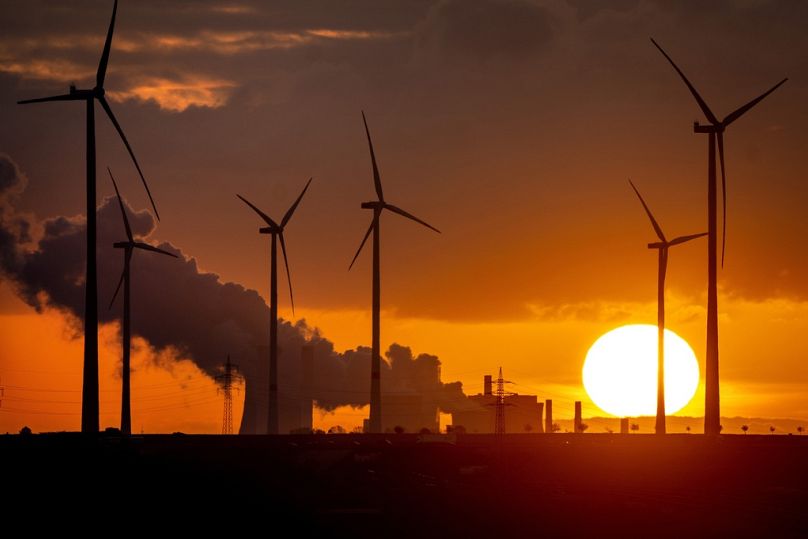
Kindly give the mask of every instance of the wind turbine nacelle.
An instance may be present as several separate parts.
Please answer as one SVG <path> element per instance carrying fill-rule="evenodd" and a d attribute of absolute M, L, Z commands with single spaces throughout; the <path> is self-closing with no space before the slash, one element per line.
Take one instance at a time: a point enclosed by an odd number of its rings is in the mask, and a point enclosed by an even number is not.
<path fill-rule="evenodd" d="M 704 125 L 700 124 L 697 120 L 694 123 L 694 133 L 713 133 L 720 132 L 724 130 L 722 125 L 714 125 L 710 124 Z"/>
<path fill-rule="evenodd" d="M 383 209 L 384 205 L 384 203 L 379 201 L 371 201 L 369 202 L 365 202 L 361 203 L 361 208 L 366 209 Z"/>
<path fill-rule="evenodd" d="M 272 234 L 277 233 L 280 231 L 273 227 L 263 227 L 259 229 L 259 233 L 264 234 Z"/>
<path fill-rule="evenodd" d="M 78 89 L 73 85 L 71 85 L 69 95 L 75 96 L 75 99 L 90 99 L 94 98 L 96 94 L 94 90 Z"/>

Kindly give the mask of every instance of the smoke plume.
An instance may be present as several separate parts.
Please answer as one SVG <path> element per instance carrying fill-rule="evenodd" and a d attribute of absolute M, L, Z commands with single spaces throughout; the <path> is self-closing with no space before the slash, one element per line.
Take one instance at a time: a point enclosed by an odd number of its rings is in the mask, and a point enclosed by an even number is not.
<path fill-rule="evenodd" d="M 155 350 L 176 350 L 180 356 L 192 359 L 205 374 L 215 376 L 228 353 L 238 363 L 246 382 L 244 411 L 241 433 L 262 432 L 265 419 L 267 378 L 266 355 L 269 308 L 257 292 L 231 282 L 223 282 L 217 274 L 200 271 L 194 258 L 168 242 L 157 246 L 180 257 L 176 260 L 146 252 L 135 252 L 132 262 L 132 333 L 146 339 Z M 24 190 L 27 179 L 8 156 L 0 155 L 0 270 L 24 301 L 39 311 L 48 308 L 58 309 L 78 320 L 84 311 L 85 218 L 58 216 L 42 221 L 14 210 L 14 203 Z M 369 403 L 370 348 L 360 346 L 340 354 L 331 342 L 303 320 L 292 323 L 283 319 L 279 323 L 279 380 L 281 404 L 281 426 L 294 423 L 294 417 L 284 417 L 283 403 L 299 397 L 303 374 L 300 357 L 304 343 L 313 346 L 312 394 L 317 406 L 328 411 L 343 405 L 358 407 Z M 444 384 L 439 379 L 440 360 L 435 356 L 426 354 L 414 356 L 409 348 L 393 344 L 382 367 L 383 391 L 421 394 L 426 402 L 435 402 L 442 411 L 451 412 L 466 401 L 459 382 Z M 106 198 L 97 209 L 98 232 L 99 317 L 102 324 L 117 321 L 121 315 L 120 304 L 107 308 L 123 266 L 123 252 L 111 246 L 126 237 L 116 199 Z M 147 240 L 156 223 L 148 211 L 135 211 L 125 204 L 134 235 Z"/>

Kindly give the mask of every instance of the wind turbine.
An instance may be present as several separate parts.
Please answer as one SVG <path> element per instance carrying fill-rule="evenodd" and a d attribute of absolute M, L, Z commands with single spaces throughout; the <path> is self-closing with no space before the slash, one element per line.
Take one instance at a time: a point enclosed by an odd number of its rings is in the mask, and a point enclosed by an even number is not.
<path fill-rule="evenodd" d="M 707 235 L 707 233 L 701 233 L 678 237 L 668 241 L 658 223 L 635 185 L 629 180 L 630 185 L 638 197 L 659 239 L 659 242 L 649 243 L 648 249 L 658 249 L 658 357 L 656 434 L 666 434 L 666 423 L 664 377 L 664 340 L 665 318 L 665 303 L 664 290 L 669 248 Z"/>
<path fill-rule="evenodd" d="M 96 85 L 91 89 L 78 89 L 71 84 L 69 94 L 19 101 L 18 104 L 25 104 L 55 101 L 84 101 L 86 105 L 86 191 L 87 223 L 86 234 L 87 254 L 85 288 L 84 352 L 81 432 L 97 432 L 99 428 L 98 377 L 98 308 L 96 246 L 96 168 L 94 102 L 98 101 L 108 116 L 121 138 L 133 161 L 148 195 L 156 217 L 159 221 L 159 215 L 148 186 L 133 151 L 126 138 L 105 97 L 104 82 L 109 58 L 117 8 L 117 0 L 115 0 L 111 20 L 96 77 Z"/>
<path fill-rule="evenodd" d="M 121 419 L 121 433 L 126 436 L 131 434 L 130 374 L 130 343 L 131 339 L 130 320 L 130 264 L 134 249 L 140 249 L 150 251 L 177 258 L 176 255 L 142 242 L 135 242 L 122 200 L 116 183 L 110 169 L 107 168 L 114 187 L 120 208 L 127 237 L 127 241 L 114 243 L 112 247 L 124 249 L 124 267 L 119 281 L 109 306 L 111 308 L 122 286 L 124 291 L 123 295 L 124 299 L 122 327 L 122 396 Z"/>
<path fill-rule="evenodd" d="M 416 222 L 439 233 L 440 231 L 424 221 L 401 209 L 388 203 L 384 199 L 381 181 L 372 143 L 364 112 L 362 112 L 363 120 L 370 151 L 377 200 L 362 203 L 360 208 L 373 210 L 373 218 L 367 231 L 349 267 L 350 270 L 363 248 L 369 236 L 373 232 L 373 265 L 372 288 L 372 342 L 370 410 L 369 421 L 369 433 L 382 433 L 381 409 L 380 368 L 381 364 L 380 349 L 380 218 L 382 211 L 386 209 Z"/>
<path fill-rule="evenodd" d="M 269 383 L 267 429 L 267 434 L 279 434 L 279 414 L 277 376 L 277 359 L 278 355 L 277 332 L 277 314 L 278 310 L 277 289 L 277 242 L 280 241 L 289 288 L 292 311 L 294 316 L 294 304 L 291 279 L 283 233 L 285 228 L 310 185 L 312 178 L 310 178 L 299 196 L 288 210 L 279 224 L 246 199 L 240 195 L 236 195 L 260 216 L 268 226 L 259 229 L 260 234 L 271 234 L 270 253 L 270 333 Z"/>
<path fill-rule="evenodd" d="M 721 120 L 716 117 L 692 84 L 671 58 L 652 37 L 652 42 L 674 68 L 690 91 L 709 123 L 704 125 L 694 121 L 694 132 L 708 134 L 708 298 L 705 388 L 705 434 L 716 435 L 720 433 L 719 367 L 717 284 L 717 198 L 716 159 L 715 152 L 717 143 L 721 167 L 723 210 L 722 251 L 721 261 L 723 266 L 726 241 L 726 178 L 724 164 L 724 149 L 723 136 L 725 129 L 789 79 L 785 78 L 759 96 L 732 112 Z"/>

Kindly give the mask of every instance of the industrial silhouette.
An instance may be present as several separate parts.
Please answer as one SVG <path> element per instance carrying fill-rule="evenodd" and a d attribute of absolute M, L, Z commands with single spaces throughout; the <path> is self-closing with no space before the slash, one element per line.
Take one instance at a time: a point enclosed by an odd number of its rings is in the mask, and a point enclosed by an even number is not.
<path fill-rule="evenodd" d="M 242 379 L 239 370 L 238 365 L 231 363 L 230 355 L 228 353 L 226 362 L 221 373 L 214 378 L 221 384 L 221 390 L 224 396 L 224 403 L 222 427 L 222 435 L 228 435 L 233 434 L 232 397 L 232 392 L 236 383 Z"/>
<path fill-rule="evenodd" d="M 582 420 L 582 401 L 574 401 L 574 409 L 573 432 L 576 433 L 583 433 L 585 429 Z"/>
<path fill-rule="evenodd" d="M 680 236 L 668 241 L 661 228 L 636 186 L 629 180 L 630 185 L 638 197 L 660 241 L 649 243 L 647 248 L 658 250 L 658 344 L 657 403 L 656 434 L 666 434 L 665 394 L 664 383 L 664 341 L 665 319 L 665 297 L 664 292 L 669 248 L 707 235 L 707 233 L 701 233 L 684 236 Z"/>
<path fill-rule="evenodd" d="M 110 309 L 123 285 L 123 292 L 122 345 L 122 397 L 121 420 L 121 432 L 125 435 L 131 435 L 130 371 L 131 333 L 130 276 L 130 265 L 134 249 L 139 249 L 150 251 L 177 258 L 176 255 L 142 242 L 135 241 L 118 188 L 109 166 L 107 169 L 113 184 L 120 209 L 127 237 L 126 241 L 113 243 L 114 248 L 124 249 L 124 265 L 122 273 L 110 303 Z"/>
<path fill-rule="evenodd" d="M 503 379 L 501 367 L 496 381 L 491 375 L 485 375 L 483 382 L 483 393 L 467 397 L 468 405 L 452 412 L 452 429 L 474 434 L 481 433 L 493 433 L 498 434 L 528 432 L 535 433 L 552 433 L 552 399 L 541 403 L 536 395 L 529 395 L 506 391 L 504 386 L 513 382 Z M 545 413 L 547 421 L 543 428 L 542 420 Z"/>
<path fill-rule="evenodd" d="M 416 222 L 439 233 L 440 231 L 424 221 L 397 207 L 387 203 L 384 199 L 380 176 L 371 139 L 364 112 L 361 112 L 368 142 L 372 165 L 375 189 L 378 199 L 374 201 L 361 203 L 362 209 L 373 209 L 373 219 L 349 267 L 350 270 L 363 248 L 369 236 L 373 233 L 372 308 L 372 340 L 370 410 L 368 426 L 368 431 L 374 433 L 382 433 L 380 370 L 381 361 L 380 350 L 380 218 L 382 211 L 386 209 Z"/>
<path fill-rule="evenodd" d="M 724 163 L 724 154 L 723 133 L 727 127 L 788 80 L 784 78 L 770 89 L 720 120 L 715 116 L 704 100 L 684 74 L 657 42 L 651 37 L 652 42 L 674 68 L 688 88 L 710 124 L 704 125 L 694 122 L 694 132 L 708 134 L 708 291 L 706 363 L 705 376 L 705 434 L 716 435 L 720 433 L 719 357 L 718 336 L 717 270 L 717 190 L 715 153 L 717 142 L 722 176 L 723 220 L 722 247 L 722 267 L 724 259 L 724 248 L 726 241 L 726 179 Z"/>
<path fill-rule="evenodd" d="M 277 244 L 279 239 L 284 260 L 290 295 L 291 308 L 294 315 L 294 303 L 292 285 L 283 233 L 285 228 L 306 192 L 312 180 L 310 177 L 299 196 L 286 212 L 280 224 L 276 222 L 241 195 L 236 195 L 263 219 L 268 226 L 259 229 L 259 234 L 270 234 L 270 334 L 269 357 L 269 383 L 267 429 L 267 434 L 279 434 L 278 372 L 277 368 L 278 348 L 278 339 L 277 335 L 278 327 L 277 272 Z"/>
<path fill-rule="evenodd" d="M 19 101 L 18 104 L 25 104 L 56 101 L 84 101 L 86 105 L 86 209 L 87 226 L 86 249 L 87 259 L 85 285 L 84 349 L 81 432 L 97 432 L 99 428 L 98 357 L 98 308 L 96 242 L 97 229 L 96 216 L 96 162 L 94 106 L 95 100 L 99 102 L 120 136 L 136 167 L 158 220 L 159 216 L 147 183 L 132 149 L 105 96 L 104 84 L 111 48 L 118 2 L 115 0 L 105 43 L 97 71 L 95 88 L 89 89 L 77 89 L 72 84 L 68 94 Z"/>

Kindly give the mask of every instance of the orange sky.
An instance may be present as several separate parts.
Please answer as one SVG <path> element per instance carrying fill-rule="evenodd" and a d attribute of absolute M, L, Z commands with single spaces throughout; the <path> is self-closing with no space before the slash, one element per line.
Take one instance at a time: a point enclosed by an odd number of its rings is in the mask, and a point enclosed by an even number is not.
<path fill-rule="evenodd" d="M 808 328 L 808 257 L 800 247 L 807 233 L 808 88 L 800 75 L 806 72 L 808 8 L 800 3 L 754 2 L 696 3 L 647 0 L 592 3 L 570 0 L 495 2 L 491 0 L 392 2 L 383 10 L 322 4 L 316 9 L 244 1 L 227 10 L 214 0 L 198 2 L 191 14 L 183 2 L 122 2 L 107 84 L 110 98 L 150 182 L 163 219 L 147 240 L 172 243 L 202 271 L 268 297 L 267 250 L 256 219 L 234 196 L 241 192 L 275 217 L 281 215 L 310 175 L 316 179 L 286 232 L 299 317 L 319 328 L 339 352 L 369 344 L 370 256 L 365 252 L 349 274 L 346 269 L 370 218 L 358 205 L 374 192 L 359 110 L 367 111 L 387 199 L 442 229 L 440 237 L 391 215 L 383 220 L 383 348 L 394 342 L 440 357 L 444 382 L 462 380 L 467 394 L 481 391 L 481 378 L 501 365 L 516 390 L 554 399 L 558 416 L 570 416 L 574 399 L 583 399 L 585 415 L 598 414 L 581 390 L 580 369 L 588 346 L 605 331 L 622 324 L 655 322 L 656 256 L 644 247 L 654 234 L 625 180 L 633 178 L 669 236 L 705 230 L 705 140 L 691 132 L 699 111 L 681 82 L 647 39 L 653 34 L 681 65 L 720 117 L 787 75 L 790 81 L 727 131 L 728 261 L 720 276 L 722 415 L 808 418 L 808 367 L 801 337 Z M 91 85 L 110 6 L 105 0 L 59 6 L 14 0 L 0 4 L 0 19 L 11 21 L 0 43 L 0 152 L 17 164 L 28 185 L 0 208 L 0 217 L 23 216 L 32 224 L 33 249 L 48 219 L 84 214 L 83 112 L 72 106 L 17 107 L 17 99 L 63 92 L 71 81 Z M 39 315 L 0 280 L 0 383 L 5 387 L 0 432 L 29 424 L 37 431 L 78 427 L 81 346 L 62 315 L 49 309 Z M 133 430 L 215 432 L 220 429 L 221 397 L 193 362 L 153 353 L 141 339 L 133 382 Z M 688 244 L 672 252 L 668 272 L 668 327 L 685 338 L 704 362 L 705 246 Z M 133 209 L 149 206 L 127 155 L 105 119 L 98 118 L 98 169 L 111 164 Z M 116 424 L 116 325 L 102 327 L 102 426 Z M 363 413 L 347 408 L 316 419 L 319 426 L 358 425 Z M 99 277 L 103 298 L 118 277 L 116 266 Z M 682 414 L 701 415 L 703 387 Z M 281 317 L 292 317 L 281 276 Z M 99 179 L 99 203 L 113 190 Z"/>
<path fill-rule="evenodd" d="M 588 347 L 602 332 L 625 323 L 650 322 L 655 312 L 655 304 L 585 306 L 597 310 L 598 320 L 581 321 L 572 310 L 557 316 L 509 323 L 459 323 L 386 317 L 383 332 L 419 350 L 430 350 L 441 357 L 443 380 L 461 380 L 468 395 L 482 391 L 482 377 L 502 364 L 506 377 L 516 382 L 512 390 L 554 400 L 556 418 L 571 418 L 573 400 L 583 399 L 584 416 L 606 415 L 589 401 L 581 386 L 580 371 Z M 75 331 L 57 311 L 38 315 L 2 287 L 2 298 L 11 311 L 0 315 L 2 383 L 6 390 L 0 415 L 0 432 L 15 431 L 27 424 L 37 431 L 74 430 L 79 426 L 81 374 L 81 340 L 75 338 Z M 790 373 L 805 374 L 800 345 L 792 336 L 808 329 L 808 304 L 784 301 L 757 303 L 727 301 L 724 297 L 723 340 L 729 344 L 723 348 L 722 410 L 724 416 L 808 418 L 804 383 L 780 381 Z M 151 432 L 220 432 L 223 400 L 214 382 L 186 359 L 178 361 L 169 354 L 156 355 L 138 339 L 133 356 L 133 430 Z M 120 412 L 119 346 L 117 326 L 105 325 L 101 332 L 101 426 L 117 426 Z M 370 322 L 366 313 L 357 311 L 302 313 L 319 324 L 339 347 L 361 341 Z M 692 344 L 699 358 L 703 360 L 702 311 L 699 307 L 677 308 L 679 297 L 672 300 L 674 314 L 669 326 Z M 315 413 L 315 427 L 327 429 L 338 424 L 350 429 L 361 424 L 367 410 L 344 407 L 331 414 Z M 703 382 L 692 402 L 676 415 L 700 416 L 703 409 Z M 236 429 L 240 418 L 243 393 L 237 393 L 233 402 Z M 760 336 L 781 344 L 776 356 Z M 442 425 L 450 422 L 449 416 L 442 418 Z M 501 345 L 503 341 L 510 343 L 505 350 Z M 385 347 L 392 339 L 384 338 Z"/>

